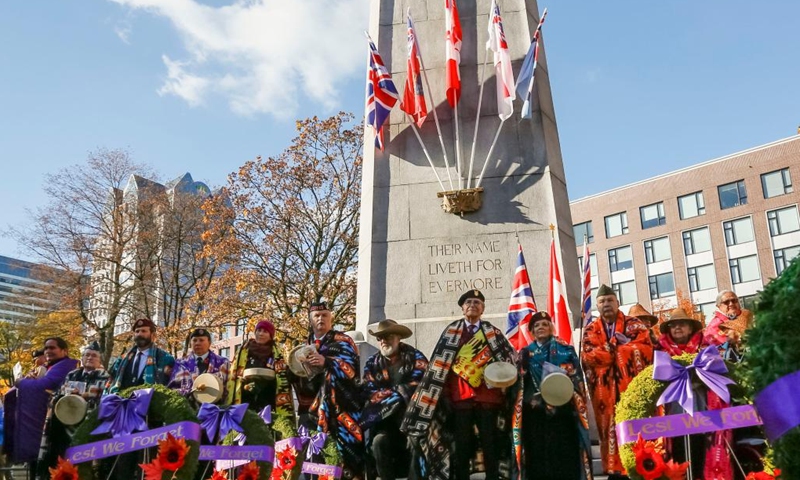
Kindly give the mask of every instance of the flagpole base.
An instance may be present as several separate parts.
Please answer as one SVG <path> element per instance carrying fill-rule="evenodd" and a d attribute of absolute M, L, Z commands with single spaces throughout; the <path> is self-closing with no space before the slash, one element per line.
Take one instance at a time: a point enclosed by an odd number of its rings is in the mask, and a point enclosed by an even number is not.
<path fill-rule="evenodd" d="M 482 205 L 482 194 L 484 189 L 481 186 L 476 188 L 471 188 L 438 192 L 437 197 L 442 199 L 442 208 L 445 212 L 459 215 L 474 212 L 480 209 Z"/>

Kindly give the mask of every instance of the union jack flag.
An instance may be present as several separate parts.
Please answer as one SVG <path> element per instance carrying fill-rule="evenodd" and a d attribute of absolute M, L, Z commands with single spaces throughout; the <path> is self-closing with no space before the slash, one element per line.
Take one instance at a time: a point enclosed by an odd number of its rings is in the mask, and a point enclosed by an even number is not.
<path fill-rule="evenodd" d="M 516 85 L 516 92 L 524 101 L 521 113 L 521 118 L 531 118 L 532 112 L 532 94 L 535 77 L 534 77 L 539 55 L 540 39 L 541 29 L 547 14 L 547 8 L 542 13 L 540 20 L 534 33 L 533 38 L 520 70 Z"/>
<path fill-rule="evenodd" d="M 368 125 L 374 129 L 375 135 L 375 147 L 384 150 L 383 133 L 383 126 L 387 119 L 392 108 L 398 102 L 398 93 L 391 76 L 386 67 L 371 37 L 367 34 L 370 51 L 370 65 L 367 82 L 366 116 Z"/>
<path fill-rule="evenodd" d="M 584 325 L 588 325 L 592 320 L 591 283 L 591 279 L 590 256 L 587 239 L 584 236 L 584 244 L 582 272 L 582 276 L 581 311 L 581 318 Z"/>
<path fill-rule="evenodd" d="M 522 246 L 518 244 L 518 259 L 508 311 L 508 327 L 506 335 L 510 343 L 516 350 L 520 350 L 528 346 L 533 340 L 529 327 L 531 317 L 537 310 L 531 287 L 527 269 L 523 254 Z"/>

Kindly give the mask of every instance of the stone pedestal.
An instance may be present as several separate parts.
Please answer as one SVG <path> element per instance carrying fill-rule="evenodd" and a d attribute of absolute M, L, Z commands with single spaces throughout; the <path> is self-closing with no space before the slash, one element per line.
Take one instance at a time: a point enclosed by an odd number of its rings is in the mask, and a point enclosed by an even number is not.
<path fill-rule="evenodd" d="M 577 326 L 580 288 L 576 251 L 544 46 L 535 75 L 533 118 L 520 120 L 521 100 L 514 101 L 515 114 L 505 122 L 483 178 L 480 208 L 475 212 L 455 214 L 443 211 L 440 187 L 405 114 L 396 105 L 385 128 L 386 151 L 373 150 L 373 132 L 367 127 L 365 143 L 358 281 L 357 328 L 366 333 L 366 325 L 390 317 L 409 326 L 415 335 L 407 341 L 429 355 L 446 323 L 462 317 L 456 301 L 465 290 L 477 288 L 487 297 L 484 318 L 504 330 L 516 263 L 517 235 L 523 247 L 538 308 L 546 309 L 551 223 L 554 227 L 568 302 Z M 432 92 L 426 89 L 429 114 L 420 133 L 447 191 L 451 189 L 434 121 L 433 108 L 437 110 L 450 166 L 456 161 L 453 111 L 445 99 L 445 36 L 444 1 L 402 0 L 377 0 L 372 3 L 370 30 L 401 95 L 406 76 L 406 9 L 410 8 Z M 464 179 L 468 169 L 485 54 L 490 1 L 460 0 L 458 5 L 463 33 L 461 59 L 462 96 L 458 111 Z M 535 0 L 503 0 L 500 8 L 516 76 L 529 46 L 539 15 Z M 485 73 L 485 83 L 471 187 L 479 174 L 498 126 L 495 77 L 490 54 Z M 453 168 L 449 171 L 455 190 L 459 183 Z"/>

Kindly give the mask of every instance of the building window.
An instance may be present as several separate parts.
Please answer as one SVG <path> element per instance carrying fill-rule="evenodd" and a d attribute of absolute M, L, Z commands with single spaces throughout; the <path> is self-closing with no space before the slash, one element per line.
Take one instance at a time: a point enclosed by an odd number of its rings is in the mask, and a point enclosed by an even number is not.
<path fill-rule="evenodd" d="M 648 277 L 651 299 L 656 299 L 661 298 L 675 294 L 674 278 L 672 272 L 668 272 L 662 274 L 650 276 Z"/>
<path fill-rule="evenodd" d="M 779 276 L 793 259 L 800 254 L 800 246 L 794 246 L 776 250 L 774 252 L 774 256 L 776 268 L 776 272 Z"/>
<path fill-rule="evenodd" d="M 706 265 L 688 268 L 689 287 L 691 292 L 694 292 L 716 288 L 716 282 L 715 269 L 713 264 Z"/>
<path fill-rule="evenodd" d="M 747 204 L 747 194 L 744 180 L 738 180 L 740 181 L 718 186 L 718 191 L 721 210 Z"/>
<path fill-rule="evenodd" d="M 764 197 L 765 199 L 793 192 L 793 188 L 790 175 L 789 168 L 779 170 L 767 173 L 761 175 L 761 180 Z"/>
<path fill-rule="evenodd" d="M 690 255 L 711 250 L 711 246 L 710 235 L 708 227 L 700 228 L 683 232 L 683 239 L 685 255 Z"/>
<path fill-rule="evenodd" d="M 225 340 L 229 338 L 230 337 L 229 330 L 229 325 L 225 325 L 221 327 L 220 338 L 221 340 Z"/>
<path fill-rule="evenodd" d="M 230 352 L 230 348 L 228 347 L 224 347 L 226 348 L 220 348 L 219 351 L 218 355 L 223 358 L 229 359 Z"/>
<path fill-rule="evenodd" d="M 751 217 L 746 217 L 744 218 L 728 221 L 723 223 L 723 228 L 727 247 L 754 241 L 754 236 Z"/>
<path fill-rule="evenodd" d="M 767 213 L 770 235 L 774 237 L 780 235 L 800 230 L 800 219 L 798 216 L 798 211 L 796 206 L 792 206 L 790 207 L 769 211 Z"/>
<path fill-rule="evenodd" d="M 615 248 L 608 251 L 609 259 L 610 271 L 613 272 L 629 269 L 633 267 L 632 250 L 630 246 Z"/>
<path fill-rule="evenodd" d="M 742 257 L 729 260 L 732 283 L 737 284 L 758 280 L 760 277 L 757 255 L 752 255 L 750 256 Z"/>
<path fill-rule="evenodd" d="M 628 225 L 626 212 L 623 212 L 605 217 L 606 238 L 611 238 L 628 233 Z"/>
<path fill-rule="evenodd" d="M 696 307 L 703 313 L 706 325 L 709 323 L 711 318 L 713 318 L 714 314 L 716 310 L 716 306 L 714 302 L 700 304 Z"/>
<path fill-rule="evenodd" d="M 650 264 L 671 259 L 670 245 L 668 236 L 656 239 L 644 241 L 644 244 L 646 260 L 647 264 Z"/>
<path fill-rule="evenodd" d="M 664 212 L 663 201 L 649 206 L 640 207 L 640 213 L 642 229 L 646 229 L 655 227 L 666 224 L 666 218 Z"/>
<path fill-rule="evenodd" d="M 635 281 L 628 281 L 612 284 L 612 288 L 618 298 L 620 305 L 627 305 L 637 303 L 637 297 Z"/>
<path fill-rule="evenodd" d="M 686 219 L 705 214 L 705 210 L 704 199 L 702 191 L 699 191 L 694 193 L 679 197 L 678 200 L 680 219 Z"/>
<path fill-rule="evenodd" d="M 593 230 L 591 221 L 588 221 L 574 225 L 573 224 L 573 229 L 575 241 L 576 245 L 582 245 L 584 237 L 586 238 L 588 243 L 592 243 L 594 241 Z"/>
<path fill-rule="evenodd" d="M 236 321 L 235 333 L 235 337 L 238 337 L 244 335 L 246 327 L 247 321 L 244 319 L 240 319 Z"/>
<path fill-rule="evenodd" d="M 596 254 L 590 254 L 590 260 L 589 258 L 590 268 L 590 273 L 591 277 L 596 277 L 598 274 L 596 256 Z M 579 273 L 581 276 L 582 279 L 583 271 L 583 256 L 578 256 L 579 266 Z"/>

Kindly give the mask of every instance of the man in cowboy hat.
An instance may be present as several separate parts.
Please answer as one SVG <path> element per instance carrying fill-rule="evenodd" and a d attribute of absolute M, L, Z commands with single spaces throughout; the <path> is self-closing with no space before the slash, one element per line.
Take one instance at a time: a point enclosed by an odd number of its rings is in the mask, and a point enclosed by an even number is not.
<path fill-rule="evenodd" d="M 624 470 L 620 459 L 615 429 L 615 406 L 621 393 L 625 391 L 631 380 L 652 361 L 653 351 L 648 328 L 641 320 L 623 314 L 619 309 L 619 302 L 613 289 L 602 284 L 597 293 L 597 302 L 600 318 L 587 325 L 584 330 L 581 357 L 585 370 L 600 440 L 603 469 L 611 478 L 620 478 Z"/>
<path fill-rule="evenodd" d="M 716 310 L 710 322 L 707 322 L 704 337 L 705 342 L 709 345 L 718 345 L 723 355 L 730 347 L 739 345 L 743 331 L 752 326 L 752 313 L 748 310 L 742 308 L 739 297 L 732 291 L 728 290 L 724 290 L 718 294 L 716 301 Z M 721 326 L 741 318 L 740 322 L 744 323 L 745 328 L 721 328 Z"/>
<path fill-rule="evenodd" d="M 430 480 L 447 480 L 451 473 L 454 480 L 467 480 L 470 475 L 470 466 L 479 438 L 487 480 L 494 480 L 509 475 L 511 446 L 508 432 L 511 401 L 501 389 L 487 387 L 483 374 L 485 367 L 494 362 L 514 363 L 515 352 L 502 331 L 481 318 L 484 311 L 484 295 L 478 290 L 468 290 L 457 300 L 464 317 L 448 325 L 440 337 L 422 380 L 409 405 L 401 428 L 422 452 L 421 465 Z M 477 440 L 475 433 L 476 426 L 478 431 Z"/>
<path fill-rule="evenodd" d="M 343 460 L 343 479 L 363 478 L 364 458 L 363 435 L 358 423 L 363 402 L 359 386 L 359 357 L 358 350 L 352 338 L 341 332 L 333 330 L 333 315 L 326 302 L 312 302 L 309 309 L 311 331 L 306 344 L 315 346 L 316 351 L 308 355 L 305 360 L 311 367 L 324 369 L 322 373 L 307 379 L 287 372 L 298 396 L 300 423 L 310 429 L 320 426 L 322 431 L 335 439 Z"/>
<path fill-rule="evenodd" d="M 643 322 L 649 329 L 649 335 L 651 342 L 655 345 L 658 339 L 657 329 L 656 326 L 658 322 L 658 318 L 645 309 L 640 303 L 636 303 L 628 310 L 628 316 L 637 318 Z"/>
<path fill-rule="evenodd" d="M 548 480 L 592 480 L 592 468 L 591 444 L 589 435 L 586 391 L 580 361 L 574 347 L 555 336 L 551 316 L 546 312 L 540 311 L 533 314 L 528 326 L 535 340 L 520 351 L 520 378 L 516 387 L 523 390 L 517 397 L 513 426 L 515 431 L 521 431 L 521 437 L 515 435 L 515 453 L 525 479 Z M 571 400 L 560 406 L 549 405 L 542 396 L 542 381 L 547 375 L 550 365 L 560 368 L 572 381 Z"/>
<path fill-rule="evenodd" d="M 220 391 L 216 403 L 226 398 L 226 389 L 231 361 L 212 352 L 210 348 L 212 341 L 211 333 L 206 328 L 196 328 L 190 333 L 189 340 L 192 352 L 183 359 L 176 361 L 168 386 L 194 402 L 193 391 L 193 385 L 196 378 L 200 375 L 206 373 L 214 375 L 219 381 Z M 211 385 L 198 385 L 198 390 L 202 391 L 209 387 L 216 387 Z"/>
<path fill-rule="evenodd" d="M 157 384 L 166 385 L 169 381 L 175 361 L 172 355 L 157 347 L 154 343 L 156 332 L 156 326 L 149 318 L 136 319 L 132 327 L 135 345 L 128 350 L 124 355 L 117 359 L 109 370 L 111 380 L 106 389 L 106 393 L 116 393 L 129 387 L 150 384 Z"/>
<path fill-rule="evenodd" d="M 391 319 L 387 319 L 379 322 L 367 331 L 379 342 L 379 352 L 367 359 L 364 370 L 362 387 L 367 401 L 362 413 L 360 424 L 363 432 L 369 432 L 367 448 L 374 461 L 378 476 L 383 480 L 393 480 L 399 477 L 406 477 L 411 463 L 411 452 L 404 437 L 400 432 L 400 426 L 407 406 L 428 365 L 428 360 L 421 351 L 401 341 L 412 335 L 411 329 Z"/>
<path fill-rule="evenodd" d="M 102 368 L 100 347 L 97 341 L 94 341 L 83 349 L 80 367 L 69 372 L 59 393 L 53 397 L 49 408 L 54 409 L 59 400 L 68 394 L 81 396 L 87 402 L 87 411 L 96 408 L 109 377 L 108 373 Z M 49 468 L 56 466 L 59 456 L 64 457 L 72 438 L 67 428 L 56 415 L 49 415 L 45 427 L 40 450 L 39 475 L 43 478 L 49 478 Z"/>

